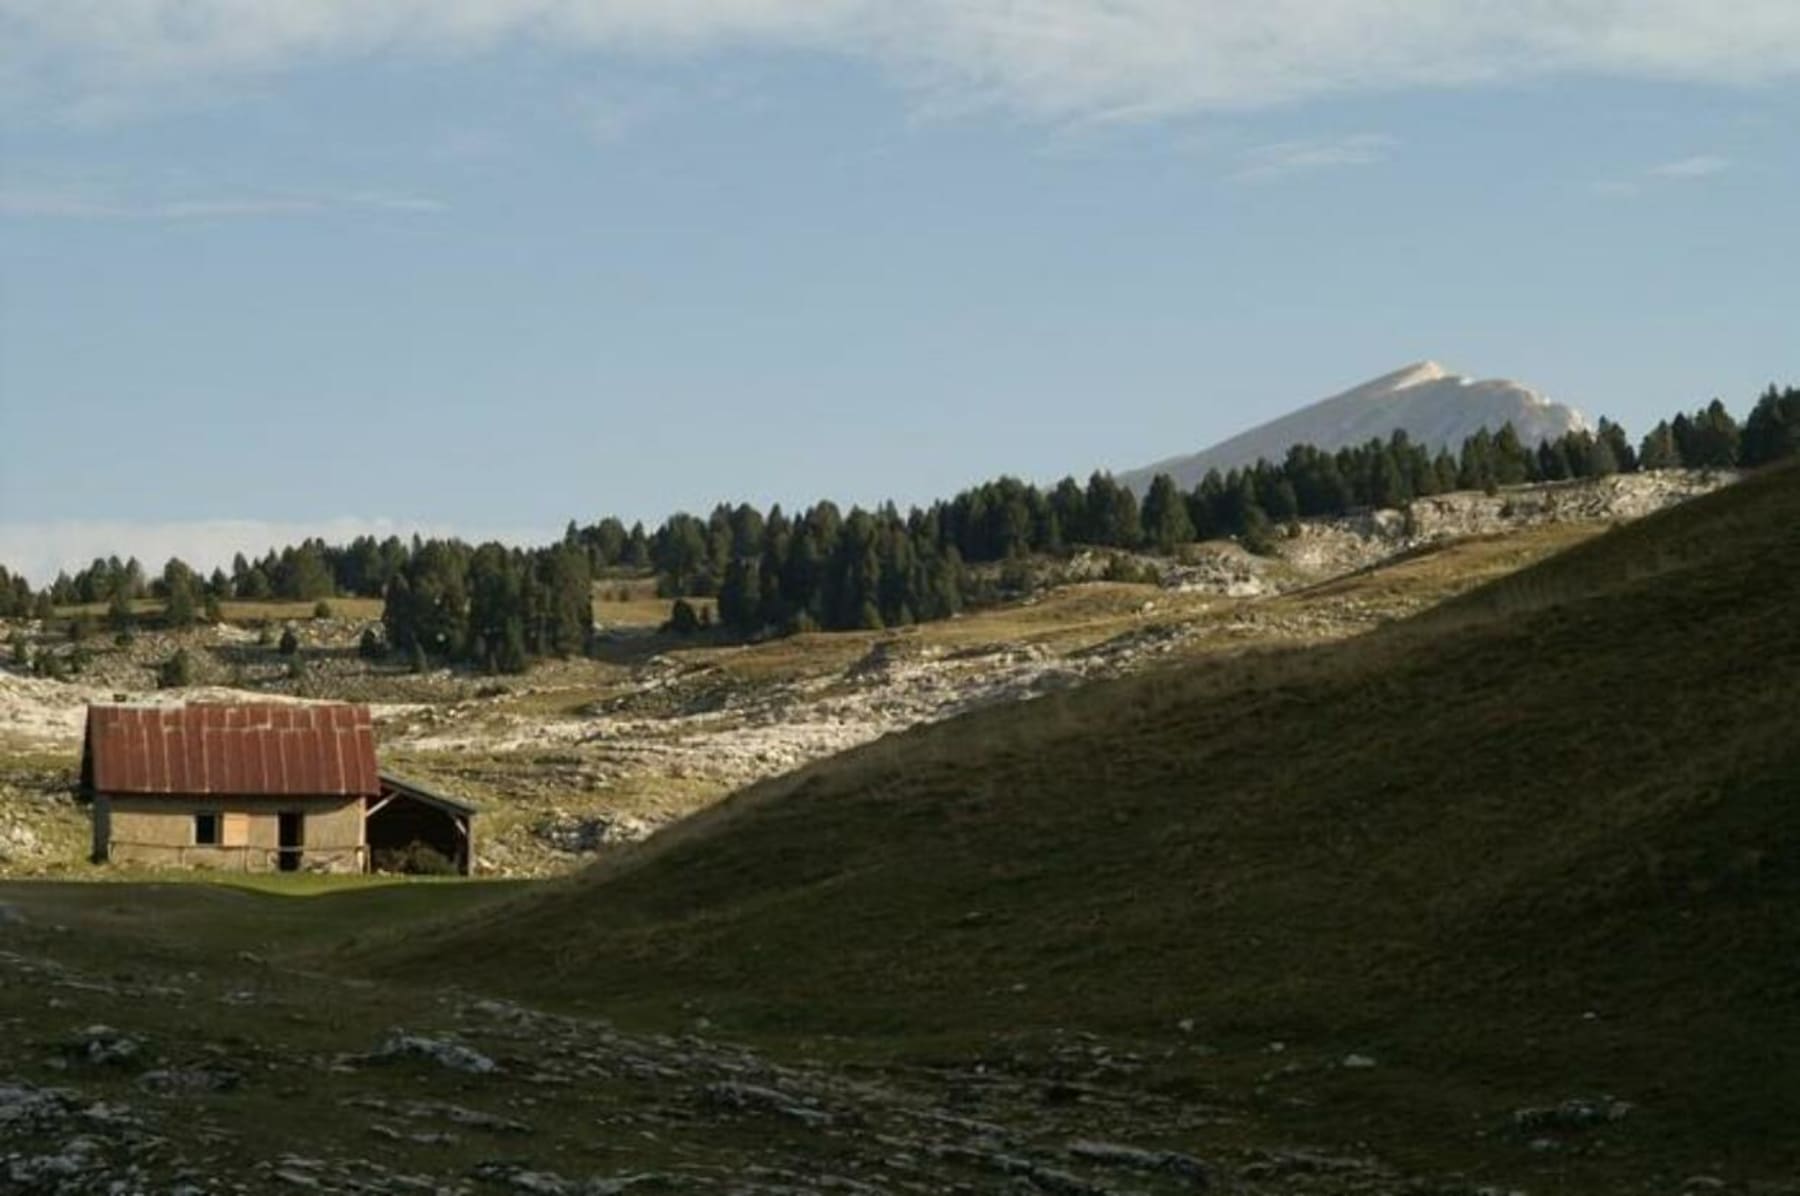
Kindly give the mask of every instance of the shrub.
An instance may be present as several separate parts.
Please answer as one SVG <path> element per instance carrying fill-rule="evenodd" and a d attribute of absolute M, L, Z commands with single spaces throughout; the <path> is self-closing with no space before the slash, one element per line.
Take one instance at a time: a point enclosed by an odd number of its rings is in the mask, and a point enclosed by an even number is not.
<path fill-rule="evenodd" d="M 333 613 L 330 604 L 322 599 L 315 603 L 312 612 L 313 619 L 322 620 L 331 618 Z"/>
<path fill-rule="evenodd" d="M 1161 584 L 1161 572 L 1154 563 L 1123 555 L 1114 554 L 1109 556 L 1106 567 L 1102 575 L 1104 581 L 1137 584 Z"/>
<path fill-rule="evenodd" d="M 164 688 L 184 687 L 193 684 L 193 662 L 187 650 L 183 648 L 176 651 L 158 670 L 158 686 Z"/>
<path fill-rule="evenodd" d="M 1012 557 L 1001 565 L 999 583 L 1002 589 L 1017 594 L 1029 593 L 1037 588 L 1039 580 L 1038 571 L 1029 560 L 1021 557 Z"/>
<path fill-rule="evenodd" d="M 278 645 L 278 653 L 285 656 L 293 656 L 298 652 L 299 644 L 298 639 L 293 629 L 289 627 L 284 630 Z"/>
<path fill-rule="evenodd" d="M 366 660 L 378 660 L 386 656 L 387 648 L 381 637 L 373 626 L 364 629 L 359 640 L 358 650 L 359 656 Z"/>
<path fill-rule="evenodd" d="M 1240 543 L 1245 550 L 1259 556 L 1273 556 L 1277 552 L 1270 523 L 1266 516 L 1262 516 L 1259 510 L 1253 509 L 1251 516 L 1245 519 L 1245 528 L 1240 538 Z"/>

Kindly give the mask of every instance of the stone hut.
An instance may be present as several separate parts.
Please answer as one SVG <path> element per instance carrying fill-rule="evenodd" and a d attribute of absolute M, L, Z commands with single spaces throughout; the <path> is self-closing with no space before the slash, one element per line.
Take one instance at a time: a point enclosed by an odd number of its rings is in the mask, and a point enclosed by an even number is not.
<path fill-rule="evenodd" d="M 199 867 L 245 871 L 364 871 L 368 864 L 364 822 L 365 802 L 380 793 L 372 723 L 366 706 L 265 704 L 99 705 L 89 707 L 80 783 L 92 802 L 95 859 L 129 865 Z"/>
<path fill-rule="evenodd" d="M 184 705 L 90 705 L 81 768 L 81 787 L 92 804 L 95 861 L 146 867 L 186 867 L 247 871 L 367 872 L 377 867 L 416 870 L 423 859 L 440 871 L 473 872 L 473 806 L 379 771 L 371 717 L 367 706 L 338 703 L 199 703 Z"/>

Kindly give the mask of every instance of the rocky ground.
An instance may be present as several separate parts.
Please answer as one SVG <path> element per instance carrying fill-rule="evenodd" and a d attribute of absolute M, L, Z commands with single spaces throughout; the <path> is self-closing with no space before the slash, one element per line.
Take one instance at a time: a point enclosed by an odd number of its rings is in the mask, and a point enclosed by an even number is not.
<path fill-rule="evenodd" d="M 81 670 L 60 682 L 0 669 L 0 804 L 0 873 L 75 868 L 86 847 L 70 786 L 86 704 L 124 694 L 138 700 L 345 699 L 369 702 L 375 709 L 385 762 L 483 806 L 482 873 L 527 876 L 565 871 L 613 845 L 638 839 L 737 787 L 919 723 L 1212 651 L 1339 638 L 1407 614 L 1483 577 L 1499 560 L 1510 567 L 1567 542 L 1569 535 L 1647 513 L 1729 481 L 1727 475 L 1670 472 L 1422 499 L 1410 509 L 1295 524 L 1279 542 L 1277 557 L 1256 557 L 1231 544 L 1195 545 L 1175 560 L 1092 552 L 1037 567 L 1036 591 L 1021 603 L 943 623 L 888 632 L 814 636 L 747 646 L 658 634 L 652 626 L 616 624 L 605 601 L 596 608 L 607 635 L 597 659 L 547 663 L 523 678 L 498 679 L 444 669 L 421 674 L 357 656 L 356 643 L 369 617 L 290 620 L 301 647 L 291 658 L 277 652 L 280 624 L 226 624 L 177 634 L 141 632 L 122 644 L 103 634 L 72 643 L 61 625 L 16 624 L 32 652 L 62 655 Z M 159 691 L 157 666 L 186 648 L 200 685 Z M 1155 584 L 1102 581 L 1119 575 L 1154 577 Z M 1442 551 L 1420 568 L 1390 564 Z M 1523 546 L 1511 558 L 1495 539 Z"/>
<path fill-rule="evenodd" d="M 358 1193 L 741 1193 L 1034 1192 L 1081 1196 L 1133 1193 L 1394 1193 L 1498 1196 L 1516 1189 L 1452 1169 L 1412 1176 L 1366 1147 L 1284 1143 L 1279 1111 L 1358 1084 L 1380 1084 L 1382 1061 L 1336 1044 L 1271 1043 L 1224 1051 L 1182 1034 L 1162 1044 L 1114 1042 L 1086 1032 L 1000 1040 L 926 1064 L 835 1063 L 826 1049 L 783 1062 L 715 1037 L 703 1018 L 679 1034 L 629 1033 L 600 1018 L 553 1013 L 465 993 L 418 994 L 324 975 L 249 951 L 156 946 L 125 967 L 97 964 L 84 913 L 65 898 L 45 904 L 20 899 L 17 886 L 0 904 L 0 1191 L 49 1194 Z M 1629 1131 L 1631 1104 L 1602 1094 L 1551 1094 L 1541 1106 L 1494 1110 L 1457 1133 L 1506 1170 L 1506 1161 L 1585 1156 Z M 1685 1191 L 1723 1189 L 1722 1178 L 1685 1176 Z"/>

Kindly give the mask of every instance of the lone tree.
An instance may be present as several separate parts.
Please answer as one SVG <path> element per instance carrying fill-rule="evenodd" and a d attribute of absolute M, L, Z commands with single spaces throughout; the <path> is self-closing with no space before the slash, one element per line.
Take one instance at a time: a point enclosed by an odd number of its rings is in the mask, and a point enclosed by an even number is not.
<path fill-rule="evenodd" d="M 115 631 L 123 633 L 130 631 L 134 621 L 132 606 L 125 586 L 119 585 L 113 589 L 109 601 L 107 616 L 109 623 Z"/>
<path fill-rule="evenodd" d="M 184 579 L 179 579 L 169 586 L 165 610 L 165 619 L 169 627 L 179 629 L 190 627 L 196 620 L 196 609 L 193 591 L 189 583 Z"/>
<path fill-rule="evenodd" d="M 161 581 L 165 596 L 164 620 L 167 626 L 177 629 L 187 628 L 195 622 L 197 611 L 197 592 L 200 586 L 190 567 L 179 559 L 171 557 L 163 571 Z"/>
<path fill-rule="evenodd" d="M 672 605 L 670 618 L 665 625 L 666 629 L 680 635 L 692 635 L 700 629 L 700 619 L 693 605 L 684 599 L 677 599 Z"/>

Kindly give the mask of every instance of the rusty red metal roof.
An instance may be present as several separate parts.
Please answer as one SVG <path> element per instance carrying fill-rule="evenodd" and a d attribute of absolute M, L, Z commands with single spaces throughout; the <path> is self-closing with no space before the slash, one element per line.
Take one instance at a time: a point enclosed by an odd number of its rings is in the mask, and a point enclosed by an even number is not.
<path fill-rule="evenodd" d="M 380 790 L 371 716 L 367 706 L 344 704 L 208 704 L 177 706 L 90 705 L 81 773 L 85 787 L 95 793 L 260 796 L 375 796 Z"/>

